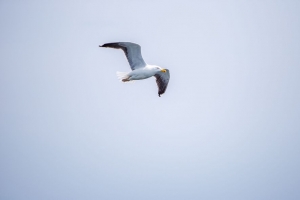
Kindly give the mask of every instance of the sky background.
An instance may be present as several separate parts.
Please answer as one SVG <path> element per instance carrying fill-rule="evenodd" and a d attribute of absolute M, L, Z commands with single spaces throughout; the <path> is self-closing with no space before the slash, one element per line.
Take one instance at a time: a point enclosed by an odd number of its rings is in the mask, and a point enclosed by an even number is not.
<path fill-rule="evenodd" d="M 34 200 L 97 199 L 114 200 L 119 199 L 142 200 L 197 200 L 201 199 L 230 200 L 300 199 L 300 91 L 300 1 L 293 0 L 233 1 L 181 1 L 177 0 L 141 1 L 8 1 L 0 0 L 0 11 L 0 193 L 0 200 L 16 200 L 23 199 Z M 145 62 L 170 69 L 171 77 L 166 93 L 159 99 L 154 78 L 127 84 L 118 81 L 115 72 L 131 70 L 122 50 L 99 48 L 100 43 L 130 41 L 140 44 Z"/>

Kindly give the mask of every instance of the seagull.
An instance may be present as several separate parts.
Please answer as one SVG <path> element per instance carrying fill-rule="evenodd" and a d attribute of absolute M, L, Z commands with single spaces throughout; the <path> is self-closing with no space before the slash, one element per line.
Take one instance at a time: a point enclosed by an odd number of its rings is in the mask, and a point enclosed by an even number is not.
<path fill-rule="evenodd" d="M 146 64 L 142 57 L 140 45 L 134 43 L 128 42 L 116 42 L 114 43 L 108 43 L 101 45 L 98 46 L 101 47 L 105 47 L 118 49 L 122 49 L 124 52 L 126 56 L 130 66 L 132 70 L 131 72 L 117 72 L 117 75 L 120 80 L 124 82 L 129 82 L 129 81 L 146 79 L 155 76 L 157 85 L 158 87 L 158 96 L 160 97 L 166 91 L 167 87 L 170 77 L 170 73 L 168 69 L 164 69 L 158 66 Z"/>

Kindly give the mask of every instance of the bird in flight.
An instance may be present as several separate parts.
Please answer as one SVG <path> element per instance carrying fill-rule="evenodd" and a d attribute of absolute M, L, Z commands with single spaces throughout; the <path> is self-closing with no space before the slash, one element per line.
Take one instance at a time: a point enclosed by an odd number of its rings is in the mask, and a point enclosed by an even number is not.
<path fill-rule="evenodd" d="M 148 78 L 155 76 L 157 85 L 158 87 L 158 96 L 162 95 L 166 91 L 167 87 L 170 77 L 170 73 L 168 69 L 164 69 L 158 66 L 146 64 L 142 57 L 140 45 L 134 43 L 128 42 L 117 42 L 115 43 L 108 43 L 101 45 L 98 46 L 101 47 L 105 47 L 118 49 L 122 49 L 124 52 L 126 56 L 130 66 L 132 70 L 131 72 L 117 72 L 117 76 L 121 81 L 126 82 L 136 80 L 140 80 Z"/>

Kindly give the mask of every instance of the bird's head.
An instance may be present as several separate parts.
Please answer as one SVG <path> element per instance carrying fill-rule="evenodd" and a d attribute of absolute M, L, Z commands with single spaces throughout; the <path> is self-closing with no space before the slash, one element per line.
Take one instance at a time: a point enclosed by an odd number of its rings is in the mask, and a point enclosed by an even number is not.
<path fill-rule="evenodd" d="M 167 71 L 167 70 L 162 68 L 158 66 L 154 66 L 155 71 L 160 72 L 166 73 Z"/>

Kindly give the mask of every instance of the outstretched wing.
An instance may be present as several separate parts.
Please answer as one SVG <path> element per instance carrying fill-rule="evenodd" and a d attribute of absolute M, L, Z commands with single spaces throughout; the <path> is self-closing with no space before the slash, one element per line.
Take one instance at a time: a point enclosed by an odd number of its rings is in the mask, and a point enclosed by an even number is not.
<path fill-rule="evenodd" d="M 134 43 L 126 42 L 118 42 L 116 43 L 107 43 L 100 46 L 98 47 L 107 47 L 111 48 L 122 49 L 124 52 L 130 65 L 132 70 L 133 70 L 147 66 L 142 57 L 140 45 Z"/>
<path fill-rule="evenodd" d="M 165 74 L 164 72 L 160 72 L 155 75 L 156 79 L 156 81 L 158 88 L 158 94 L 160 98 L 160 95 L 164 93 L 166 91 L 170 77 L 170 73 L 168 69 L 167 68 Z"/>

